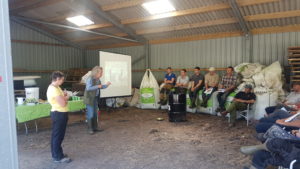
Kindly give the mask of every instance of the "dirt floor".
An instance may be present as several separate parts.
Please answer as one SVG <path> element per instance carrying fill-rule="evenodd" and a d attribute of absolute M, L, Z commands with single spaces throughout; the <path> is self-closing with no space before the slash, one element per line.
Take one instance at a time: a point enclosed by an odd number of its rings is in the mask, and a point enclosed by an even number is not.
<path fill-rule="evenodd" d="M 74 160 L 68 164 L 56 164 L 52 162 L 50 152 L 50 137 L 51 133 L 49 119 L 42 119 L 39 121 L 41 128 L 46 128 L 36 133 L 32 131 L 26 136 L 21 128 L 18 135 L 18 144 L 20 167 L 22 169 L 59 169 L 63 168 L 68 169 L 241 169 L 243 165 L 250 163 L 250 158 L 240 153 L 239 148 L 243 145 L 249 145 L 259 143 L 253 138 L 254 132 L 253 127 L 247 127 L 244 120 L 238 121 L 237 126 L 233 128 L 228 128 L 227 120 L 220 117 L 202 114 L 187 114 L 188 121 L 180 123 L 169 123 L 166 111 L 160 110 L 143 110 L 135 108 L 124 108 L 108 112 L 103 112 L 100 117 L 101 126 L 105 131 L 92 135 L 88 135 L 86 125 L 82 122 L 73 124 L 76 118 L 80 122 L 84 117 L 80 115 L 73 116 L 72 124 L 68 125 L 66 136 L 63 145 L 64 151 Z M 156 121 L 157 117 L 163 117 L 165 121 Z"/>

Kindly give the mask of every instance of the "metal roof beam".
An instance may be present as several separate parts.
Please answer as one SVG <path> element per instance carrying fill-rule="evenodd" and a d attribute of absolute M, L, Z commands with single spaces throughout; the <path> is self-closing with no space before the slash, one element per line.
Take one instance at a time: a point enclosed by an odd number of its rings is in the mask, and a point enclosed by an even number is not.
<path fill-rule="evenodd" d="M 53 23 L 46 22 L 34 19 L 22 17 L 13 16 L 12 18 L 14 18 L 18 20 L 22 20 L 24 21 L 37 23 L 42 24 L 58 27 L 69 29 L 77 30 L 80 31 L 89 33 L 98 35 L 105 36 L 118 39 L 123 40 L 134 42 L 138 42 L 136 40 L 125 38 L 113 35 L 97 32 L 92 31 L 79 28 L 70 26 L 64 25 Z M 55 36 L 54 34 L 53 36 Z M 69 43 L 71 43 L 70 41 Z"/>
<path fill-rule="evenodd" d="M 23 25 L 40 33 L 44 34 L 44 35 L 52 38 L 61 42 L 65 44 L 73 47 L 79 49 L 83 50 L 83 47 L 80 46 L 76 44 L 69 41 L 63 39 L 48 32 L 37 27 L 32 25 L 25 20 L 20 17 L 10 16 L 10 19 L 15 22 L 19 24 Z"/>
<path fill-rule="evenodd" d="M 239 22 L 239 24 L 244 34 L 247 36 L 250 34 L 250 30 L 247 25 L 245 20 L 244 19 L 244 18 L 241 13 L 239 9 L 239 7 L 236 1 L 237 0 L 228 0 L 229 5 L 230 3 L 231 9 L 232 9 L 234 14 L 237 18 Z"/>
<path fill-rule="evenodd" d="M 134 31 L 131 29 L 127 27 L 126 27 L 118 21 L 118 19 L 113 16 L 112 15 L 105 12 L 101 9 L 100 9 L 99 5 L 94 2 L 95 1 L 89 0 L 75 0 L 73 3 L 74 6 L 81 4 L 88 9 L 94 12 L 97 16 L 106 20 L 111 23 L 118 28 L 131 37 L 135 39 L 141 43 L 145 44 L 147 40 L 142 36 L 140 36 L 136 35 Z"/>

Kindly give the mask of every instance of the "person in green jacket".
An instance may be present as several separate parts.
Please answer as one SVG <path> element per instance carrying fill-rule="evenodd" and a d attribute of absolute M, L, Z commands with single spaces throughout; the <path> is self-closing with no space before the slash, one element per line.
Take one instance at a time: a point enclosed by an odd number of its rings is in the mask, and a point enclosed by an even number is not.
<path fill-rule="evenodd" d="M 102 85 L 100 79 L 102 77 L 103 71 L 102 67 L 96 66 L 91 70 L 91 75 L 86 81 L 86 86 L 83 99 L 87 109 L 86 116 L 88 124 L 88 128 L 89 134 L 94 134 L 94 132 L 101 131 L 103 131 L 98 129 L 98 118 L 97 114 L 98 110 L 98 101 L 100 97 L 100 89 L 104 89 L 108 87 L 108 86 L 112 84 L 109 82 L 106 83 L 108 84 Z"/>

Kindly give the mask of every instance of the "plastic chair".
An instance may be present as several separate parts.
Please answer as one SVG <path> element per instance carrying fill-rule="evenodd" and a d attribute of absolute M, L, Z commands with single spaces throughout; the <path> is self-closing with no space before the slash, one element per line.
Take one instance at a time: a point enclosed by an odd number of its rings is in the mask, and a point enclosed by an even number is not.
<path fill-rule="evenodd" d="M 251 107 L 250 103 L 249 105 L 248 103 L 247 108 L 246 110 L 238 111 L 237 110 L 237 115 L 239 115 L 244 118 L 245 118 L 247 122 L 247 127 L 249 125 L 249 121 L 250 117 L 249 118 Z"/>
<path fill-rule="evenodd" d="M 247 122 L 247 126 L 249 126 L 249 122 L 250 116 L 249 118 L 251 107 L 251 106 L 249 103 L 247 106 L 247 109 L 239 111 L 237 111 L 237 117 L 241 117 L 245 118 Z M 230 114 L 228 114 L 228 121 L 230 124 Z"/>
<path fill-rule="evenodd" d="M 294 169 L 293 166 L 297 161 L 298 160 L 293 160 L 290 164 L 289 169 Z M 278 169 L 286 169 L 288 168 L 284 168 L 280 166 L 279 165 Z"/>

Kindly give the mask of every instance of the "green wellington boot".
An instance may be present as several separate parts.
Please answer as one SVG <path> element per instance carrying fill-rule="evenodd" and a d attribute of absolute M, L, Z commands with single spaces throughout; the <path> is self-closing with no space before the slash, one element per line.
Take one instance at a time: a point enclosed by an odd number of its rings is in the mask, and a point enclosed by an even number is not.
<path fill-rule="evenodd" d="M 99 128 L 97 118 L 92 118 L 92 123 L 93 131 L 96 132 L 100 132 L 104 130 L 100 129 Z"/>
<path fill-rule="evenodd" d="M 250 155 L 251 155 L 260 150 L 267 150 L 266 144 L 259 144 L 261 145 L 248 146 L 244 146 L 240 148 L 240 150 L 243 154 Z"/>
<path fill-rule="evenodd" d="M 92 119 L 91 119 L 87 121 L 88 127 L 88 133 L 92 135 L 93 134 L 94 134 L 93 128 L 93 124 Z"/>

